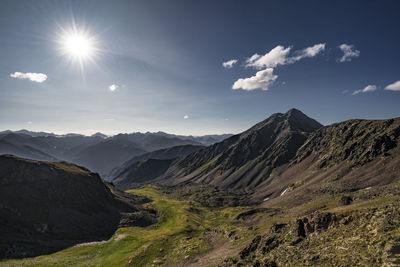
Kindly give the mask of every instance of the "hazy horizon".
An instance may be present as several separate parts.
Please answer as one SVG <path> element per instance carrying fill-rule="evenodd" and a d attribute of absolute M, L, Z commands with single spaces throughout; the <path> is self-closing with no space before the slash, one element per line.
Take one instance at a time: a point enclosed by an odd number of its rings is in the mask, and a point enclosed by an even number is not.
<path fill-rule="evenodd" d="M 234 131 L 228 132 L 214 133 L 212 132 L 203 134 L 199 134 L 183 133 L 166 131 L 162 130 L 158 130 L 150 131 L 145 129 L 141 131 L 134 130 L 130 131 L 123 131 L 117 132 L 119 131 L 109 133 L 108 131 L 97 130 L 93 129 L 89 129 L 85 131 L 81 130 L 73 131 L 67 131 L 69 130 L 63 132 L 43 129 L 38 129 L 26 127 L 27 128 L 13 129 L 0 129 L 0 132 L 9 130 L 13 131 L 17 131 L 24 130 L 35 132 L 43 132 L 50 133 L 58 135 L 75 134 L 79 134 L 89 136 L 97 133 L 101 133 L 109 136 L 113 136 L 119 134 L 143 133 L 154 133 L 161 132 L 174 135 L 193 136 L 217 135 L 232 134 L 238 134 L 243 132 L 247 130 L 253 126 L 260 121 L 249 123 L 249 126 L 239 130 L 238 132 L 232 132 Z M 389 119 L 397 117 L 389 117 L 385 118 L 384 117 L 380 118 L 348 118 L 351 119 L 376 120 L 382 120 Z M 308 114 L 304 114 L 326 126 L 343 121 L 334 121 L 328 124 L 321 123 L 319 120 L 314 117 Z M 272 114 L 267 115 L 263 120 L 266 119 L 274 113 L 270 113 Z M 276 113 L 285 113 L 286 111 L 280 112 L 273 112 Z"/>

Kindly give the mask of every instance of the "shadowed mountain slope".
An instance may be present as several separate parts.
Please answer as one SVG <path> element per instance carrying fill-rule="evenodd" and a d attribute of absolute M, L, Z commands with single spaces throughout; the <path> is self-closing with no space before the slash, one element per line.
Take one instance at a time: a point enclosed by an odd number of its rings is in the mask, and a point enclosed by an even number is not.
<path fill-rule="evenodd" d="M 57 160 L 56 158 L 37 149 L 28 145 L 22 144 L 15 144 L 11 142 L 4 140 L 0 140 L 0 154 L 12 154 L 16 156 L 21 157 L 32 159 L 48 160 L 51 161 Z"/>
<path fill-rule="evenodd" d="M 27 146 L 40 151 L 53 157 L 53 159 L 36 157 L 27 157 L 30 158 L 40 160 L 54 160 L 54 158 L 62 160 L 71 160 L 71 157 L 88 147 L 102 141 L 104 138 L 93 136 L 95 137 L 91 137 L 80 135 L 75 135 L 71 134 L 59 137 L 52 135 L 44 135 L 32 136 L 23 132 L 25 131 L 9 132 L 7 133 L 0 135 L 0 141 L 4 141 L 18 147 Z M 3 149 L 1 153 L 8 154 L 13 154 L 17 156 L 26 157 L 25 155 L 17 154 L 12 150 Z"/>
<path fill-rule="evenodd" d="M 112 172 L 108 175 L 113 179 L 117 177 L 132 165 L 140 161 L 144 161 L 150 159 L 173 159 L 182 158 L 186 156 L 203 148 L 203 146 L 189 145 L 183 145 L 181 146 L 176 146 L 168 148 L 158 150 L 143 154 L 139 156 L 136 156 L 127 161 L 120 166 L 112 170 Z"/>
<path fill-rule="evenodd" d="M 44 162 L 23 159 L 8 155 L 2 155 L 0 159 L 0 257 L 23 257 L 52 252 L 78 243 L 109 238 L 119 226 L 144 226 L 152 224 L 156 221 L 155 213 L 142 207 L 142 204 L 150 201 L 146 198 L 127 194 L 115 189 L 110 185 L 102 181 L 100 177 L 86 169 L 75 165 L 63 162 Z"/>
<path fill-rule="evenodd" d="M 124 190 L 133 188 L 137 187 L 146 183 L 150 183 L 156 178 L 163 174 L 170 166 L 174 159 L 150 159 L 152 158 L 136 162 L 132 164 L 127 168 L 122 171 L 112 182 L 116 187 Z"/>
<path fill-rule="evenodd" d="M 300 110 L 292 109 L 285 114 L 279 113 L 274 114 L 267 119 L 257 124 L 248 130 L 239 135 L 235 135 L 221 142 L 208 147 L 190 155 L 185 158 L 174 163 L 161 178 L 160 183 L 171 185 L 188 182 L 205 183 L 219 186 L 223 188 L 254 188 L 268 178 L 272 170 L 277 167 L 289 162 L 296 154 L 298 148 L 303 145 L 310 133 L 323 126 L 305 115 Z"/>
<path fill-rule="evenodd" d="M 134 143 L 128 141 L 109 139 L 104 141 L 93 145 L 85 149 L 72 158 L 72 162 L 76 162 L 90 169 L 90 170 L 98 172 L 102 175 L 109 173 L 115 166 L 119 166 L 125 162 L 128 159 L 134 156 L 137 156 L 146 153 L 147 151 L 140 148 Z"/>

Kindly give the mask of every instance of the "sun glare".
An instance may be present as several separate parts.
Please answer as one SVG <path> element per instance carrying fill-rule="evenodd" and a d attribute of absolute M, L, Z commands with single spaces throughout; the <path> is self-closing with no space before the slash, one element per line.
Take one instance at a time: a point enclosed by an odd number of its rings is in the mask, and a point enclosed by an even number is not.
<path fill-rule="evenodd" d="M 82 35 L 76 34 L 68 36 L 67 37 L 66 35 L 64 47 L 66 52 L 70 55 L 74 57 L 83 58 L 90 56 L 93 51 L 93 48 L 90 39 Z"/>
<path fill-rule="evenodd" d="M 84 61 L 88 60 L 93 61 L 97 51 L 96 42 L 95 38 L 88 33 L 84 31 L 80 31 L 75 29 L 71 31 L 63 31 L 63 34 L 60 35 L 59 42 L 61 54 L 68 57 L 72 61 L 77 61 L 82 65 Z"/>

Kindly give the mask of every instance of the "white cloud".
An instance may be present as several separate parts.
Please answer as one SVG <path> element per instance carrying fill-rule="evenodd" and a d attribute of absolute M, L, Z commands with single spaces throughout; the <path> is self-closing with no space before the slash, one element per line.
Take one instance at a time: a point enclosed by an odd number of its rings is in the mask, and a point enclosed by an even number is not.
<path fill-rule="evenodd" d="M 364 88 L 359 90 L 354 91 L 352 94 L 353 95 L 355 95 L 361 93 L 372 92 L 376 90 L 378 88 L 374 85 L 369 85 Z"/>
<path fill-rule="evenodd" d="M 184 118 L 185 119 L 189 119 L 189 116 L 188 115 L 184 115 L 183 119 Z"/>
<path fill-rule="evenodd" d="M 384 88 L 386 89 L 384 90 L 399 91 L 400 91 L 400 80 L 395 82 L 391 84 L 390 84 Z"/>
<path fill-rule="evenodd" d="M 233 59 L 222 63 L 222 66 L 226 68 L 232 68 L 234 64 L 235 64 L 239 61 L 237 59 Z"/>
<path fill-rule="evenodd" d="M 304 49 L 294 52 L 295 56 L 291 57 L 288 61 L 289 63 L 293 63 L 304 58 L 309 58 L 314 57 L 325 50 L 325 43 L 322 43 L 318 44 L 313 45 L 315 46 L 308 47 Z"/>
<path fill-rule="evenodd" d="M 31 81 L 40 83 L 44 82 L 47 78 L 47 75 L 42 73 L 29 73 L 15 72 L 10 74 L 10 77 L 20 79 L 28 79 Z"/>
<path fill-rule="evenodd" d="M 278 65 L 283 65 L 287 63 L 288 54 L 290 53 L 291 47 L 284 48 L 284 47 L 279 45 L 274 48 L 264 55 L 262 56 L 255 54 L 246 60 L 246 67 L 253 67 L 257 69 L 261 69 L 265 67 L 269 68 L 274 67 Z"/>
<path fill-rule="evenodd" d="M 115 84 L 113 84 L 108 87 L 111 92 L 117 91 L 116 90 L 117 88 L 118 90 L 119 86 Z"/>
<path fill-rule="evenodd" d="M 339 62 L 349 62 L 354 58 L 359 57 L 361 51 L 354 49 L 354 45 L 340 44 L 342 45 L 338 46 L 341 51 L 343 52 L 343 56 L 339 59 Z"/>
<path fill-rule="evenodd" d="M 304 49 L 295 51 L 292 56 L 289 55 L 291 51 L 292 47 L 290 46 L 286 48 L 282 46 L 277 46 L 267 53 L 262 56 L 256 53 L 246 60 L 246 67 L 253 67 L 257 69 L 261 69 L 265 67 L 269 68 L 274 67 L 281 65 L 291 64 L 304 58 L 309 58 L 314 57 L 320 53 L 325 50 L 325 43 L 320 43 Z"/>
<path fill-rule="evenodd" d="M 268 90 L 269 86 L 278 78 L 278 76 L 273 74 L 273 68 L 268 68 L 264 70 L 262 70 L 257 72 L 256 75 L 248 78 L 241 78 L 239 79 L 233 84 L 232 89 L 237 90 L 237 89 L 241 89 L 249 91 L 257 89 Z"/>
<path fill-rule="evenodd" d="M 268 90 L 270 85 L 279 77 L 273 73 L 274 69 L 273 68 L 280 65 L 292 64 L 304 58 L 309 58 L 314 57 L 325 50 L 325 43 L 320 43 L 291 53 L 292 46 L 285 47 L 280 45 L 277 46 L 264 55 L 254 54 L 246 60 L 246 67 L 252 67 L 259 70 L 254 76 L 247 78 L 243 78 L 239 79 L 233 84 L 232 89 L 254 90 L 257 89 Z"/>

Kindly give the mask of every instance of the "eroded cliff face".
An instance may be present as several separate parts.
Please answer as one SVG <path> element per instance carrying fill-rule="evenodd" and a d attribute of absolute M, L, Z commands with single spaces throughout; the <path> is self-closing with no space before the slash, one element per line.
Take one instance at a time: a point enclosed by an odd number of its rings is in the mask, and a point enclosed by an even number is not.
<path fill-rule="evenodd" d="M 151 200 L 141 197 L 127 194 L 117 190 L 105 182 L 96 174 L 82 167 L 63 162 L 43 162 L 23 159 L 5 155 L 0 157 L 0 231 L 2 247 L 1 253 L 3 257 L 30 256 L 55 250 L 78 243 L 95 240 L 100 240 L 110 237 L 121 223 L 125 226 L 144 226 L 152 224 L 156 221 L 156 215 L 154 211 L 146 209 L 140 205 Z"/>

